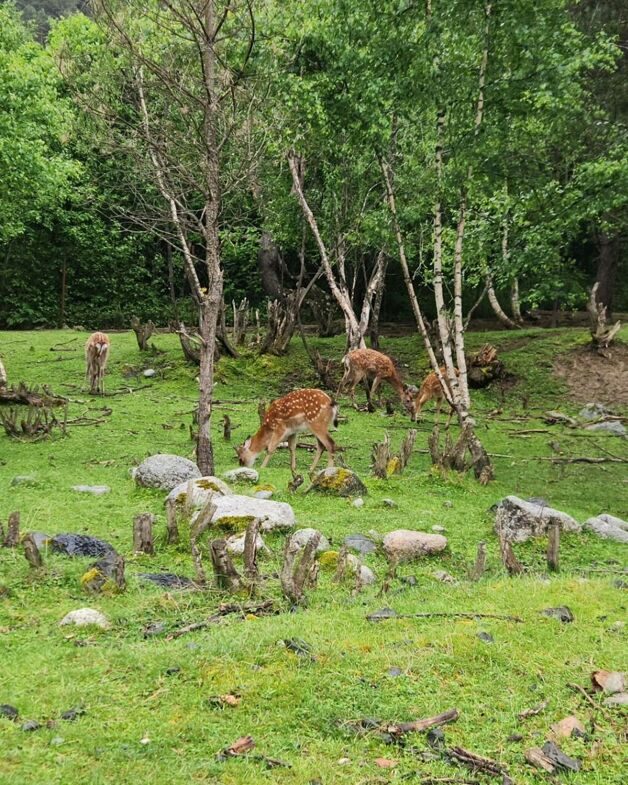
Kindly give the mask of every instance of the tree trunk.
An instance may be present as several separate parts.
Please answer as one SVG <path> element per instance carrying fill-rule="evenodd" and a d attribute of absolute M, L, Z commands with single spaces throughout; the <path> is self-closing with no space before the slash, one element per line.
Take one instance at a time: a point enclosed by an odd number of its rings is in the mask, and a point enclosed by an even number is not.
<path fill-rule="evenodd" d="M 67 284 L 67 260 L 64 258 L 62 263 L 61 276 L 60 304 L 59 321 L 59 326 L 61 329 L 65 325 L 66 315 L 66 306 Z"/>
<path fill-rule="evenodd" d="M 606 307 L 607 319 L 612 320 L 613 299 L 616 281 L 616 276 L 620 252 L 620 241 L 617 236 L 611 237 L 605 232 L 601 232 L 597 238 L 597 243 L 599 252 L 596 279 L 599 284 L 597 291 L 597 302 Z"/>
<path fill-rule="evenodd" d="M 380 344 L 379 321 L 385 286 L 382 284 L 377 291 L 374 299 L 371 313 L 369 329 L 369 335 L 371 348 L 378 350 L 380 349 Z M 385 268 L 383 275 L 383 283 L 385 280 L 386 270 Z"/>
<path fill-rule="evenodd" d="M 213 297 L 208 296 L 201 304 L 199 311 L 199 331 L 202 342 L 200 348 L 199 398 L 197 447 L 196 452 L 197 464 L 203 476 L 214 475 L 214 463 L 213 448 L 211 438 L 211 420 L 213 397 L 214 359 L 214 350 L 218 312 L 222 298 L 222 279 L 212 292 Z"/>
<path fill-rule="evenodd" d="M 518 325 L 504 312 L 497 298 L 492 279 L 492 277 L 489 273 L 486 278 L 486 282 L 488 298 L 492 308 L 498 320 L 502 324 L 508 329 L 517 329 Z"/>
<path fill-rule="evenodd" d="M 142 513 L 134 518 L 133 523 L 133 548 L 135 553 L 143 553 L 151 555 L 155 553 L 153 538 L 152 528 L 155 521 L 155 516 L 150 513 Z"/>
<path fill-rule="evenodd" d="M 521 310 L 519 287 L 518 279 L 515 275 L 511 283 L 511 307 L 514 321 L 519 325 L 523 325 L 524 322 Z"/>
<path fill-rule="evenodd" d="M 278 247 L 271 235 L 268 231 L 263 231 L 260 238 L 260 244 L 257 257 L 262 287 L 265 293 L 272 299 L 281 299 L 283 296 L 283 268 Z"/>

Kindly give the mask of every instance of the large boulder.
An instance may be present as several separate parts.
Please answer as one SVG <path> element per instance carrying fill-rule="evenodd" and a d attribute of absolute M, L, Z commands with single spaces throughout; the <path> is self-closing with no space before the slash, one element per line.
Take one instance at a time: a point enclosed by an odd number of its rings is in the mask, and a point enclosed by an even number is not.
<path fill-rule="evenodd" d="M 212 517 L 211 522 L 213 526 L 227 532 L 239 533 L 245 530 L 250 522 L 257 517 L 261 520 L 261 530 L 266 531 L 271 531 L 275 529 L 291 529 L 295 524 L 295 516 L 292 508 L 288 503 L 257 499 L 252 497 L 237 495 L 230 495 L 226 496 L 216 496 L 211 500 L 216 506 L 216 511 Z"/>
<path fill-rule="evenodd" d="M 608 420 L 585 426 L 587 431 L 600 431 L 610 433 L 610 434 L 622 437 L 626 436 L 627 432 L 625 426 L 617 420 Z"/>
<path fill-rule="evenodd" d="M 548 526 L 557 524 L 562 531 L 577 532 L 581 531 L 581 526 L 574 518 L 563 512 L 536 502 L 526 501 L 515 496 L 507 496 L 497 505 L 495 523 L 495 529 L 498 534 L 502 534 L 507 541 L 514 542 L 525 542 L 531 538 L 543 536 L 547 532 Z"/>
<path fill-rule="evenodd" d="M 584 527 L 598 535 L 601 538 L 614 540 L 618 542 L 628 543 L 628 522 L 608 514 L 603 514 L 590 518 L 585 522 Z"/>
<path fill-rule="evenodd" d="M 317 554 L 330 550 L 330 543 L 324 535 L 314 528 L 304 528 L 296 531 L 292 534 L 291 541 L 292 543 L 302 549 L 303 549 L 315 534 L 320 534 L 320 539 L 316 551 Z"/>
<path fill-rule="evenodd" d="M 173 501 L 180 505 L 189 505 L 191 509 L 198 509 L 204 507 L 207 502 L 216 495 L 221 496 L 231 495 L 233 492 L 223 480 L 214 476 L 204 476 L 188 481 L 179 484 L 171 490 L 166 499 L 166 502 Z M 187 500 L 188 487 L 191 482 L 192 500 Z"/>
<path fill-rule="evenodd" d="M 580 417 L 587 420 L 594 420 L 606 417 L 610 415 L 610 411 L 602 404 L 598 403 L 588 403 L 579 413 Z"/>
<path fill-rule="evenodd" d="M 361 534 L 357 533 L 346 536 L 343 543 L 346 547 L 363 555 L 375 552 L 377 549 L 377 543 L 372 539 Z"/>
<path fill-rule="evenodd" d="M 412 530 L 399 529 L 389 533 L 383 538 L 383 548 L 389 559 L 400 561 L 414 560 L 441 552 L 447 547 L 448 542 L 447 538 L 439 534 L 433 534 Z"/>
<path fill-rule="evenodd" d="M 340 467 L 329 467 L 317 473 L 312 482 L 311 490 L 332 494 L 343 497 L 360 496 L 367 494 L 367 490 L 364 484 L 354 472 L 348 469 Z"/>
<path fill-rule="evenodd" d="M 172 454 L 158 454 L 149 457 L 141 463 L 133 473 L 135 481 L 142 487 L 155 488 L 170 491 L 178 485 L 191 479 L 200 478 L 202 474 L 195 463 L 183 457 Z"/>

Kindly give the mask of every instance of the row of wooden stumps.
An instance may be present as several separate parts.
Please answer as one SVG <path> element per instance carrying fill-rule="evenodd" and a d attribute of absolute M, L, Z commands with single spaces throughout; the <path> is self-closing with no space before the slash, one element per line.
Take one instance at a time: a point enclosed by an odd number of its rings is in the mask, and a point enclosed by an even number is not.
<path fill-rule="evenodd" d="M 372 448 L 372 472 L 374 476 L 383 479 L 387 479 L 393 474 L 402 474 L 406 467 L 411 456 L 418 432 L 414 429 L 410 429 L 402 440 L 398 454 L 392 454 L 390 437 L 387 432 L 382 442 L 376 442 Z"/>
<path fill-rule="evenodd" d="M 548 538 L 546 554 L 547 567 L 550 572 L 559 572 L 560 525 L 556 522 L 548 524 L 547 530 Z M 524 567 L 517 558 L 514 552 L 511 542 L 505 538 L 502 532 L 498 532 L 498 536 L 501 560 L 509 575 L 517 575 L 524 572 Z"/>

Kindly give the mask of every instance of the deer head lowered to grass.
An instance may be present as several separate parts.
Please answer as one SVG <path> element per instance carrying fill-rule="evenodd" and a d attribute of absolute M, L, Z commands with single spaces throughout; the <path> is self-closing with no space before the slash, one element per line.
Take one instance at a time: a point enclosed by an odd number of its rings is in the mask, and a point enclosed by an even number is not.
<path fill-rule="evenodd" d="M 297 434 L 310 431 L 317 439 L 317 451 L 309 473 L 314 471 L 324 450 L 328 451 L 329 466 L 333 466 L 336 446 L 329 434 L 329 427 L 337 425 L 338 406 L 329 395 L 317 389 L 298 389 L 272 402 L 266 411 L 261 425 L 256 434 L 247 438 L 236 450 L 241 466 L 252 467 L 258 455 L 266 449 L 267 453 L 260 468 L 265 468 L 280 443 L 287 440 L 290 451 L 290 463 L 293 476 L 296 471 L 296 450 Z"/>
<path fill-rule="evenodd" d="M 374 411 L 372 397 L 377 391 L 382 381 L 388 382 L 396 391 L 403 405 L 407 408 L 407 387 L 403 382 L 392 360 L 383 353 L 370 349 L 358 349 L 347 353 L 343 359 L 343 364 L 346 369 L 338 389 L 339 394 L 346 386 L 355 408 L 355 388 L 359 382 L 364 381 L 367 397 L 369 411 Z M 369 387 L 369 380 L 372 380 L 372 386 Z"/>
<path fill-rule="evenodd" d="M 405 402 L 406 407 L 410 413 L 412 419 L 415 423 L 423 406 L 430 401 L 434 400 L 436 404 L 436 415 L 439 415 L 443 401 L 446 400 L 441 384 L 435 372 L 431 372 L 426 377 L 418 390 L 414 387 L 406 387 Z M 447 372 L 445 367 L 441 367 L 440 370 L 444 378 L 447 379 Z M 447 424 L 448 426 L 454 411 L 451 406 Z M 460 375 L 456 368 L 456 376 Z"/>
<path fill-rule="evenodd" d="M 86 370 L 86 379 L 92 394 L 104 394 L 104 375 L 110 348 L 110 339 L 104 332 L 95 332 L 88 339 L 85 346 Z"/>

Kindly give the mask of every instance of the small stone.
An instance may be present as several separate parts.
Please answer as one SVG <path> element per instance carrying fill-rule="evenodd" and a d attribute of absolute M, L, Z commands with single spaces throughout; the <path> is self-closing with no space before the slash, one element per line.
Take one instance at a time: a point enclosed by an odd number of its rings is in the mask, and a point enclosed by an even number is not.
<path fill-rule="evenodd" d="M 400 561 L 417 559 L 443 551 L 447 546 L 447 539 L 439 534 L 429 534 L 424 532 L 402 529 L 398 529 L 384 536 L 383 545 L 384 550 L 389 557 Z"/>
<path fill-rule="evenodd" d="M 605 699 L 603 702 L 605 706 L 613 707 L 614 706 L 628 706 L 628 693 L 624 692 L 620 692 L 622 693 L 617 693 Z"/>
<path fill-rule="evenodd" d="M 319 543 L 316 549 L 316 553 L 319 554 L 329 550 L 330 548 L 330 544 L 327 538 L 319 531 L 313 528 L 304 528 L 295 531 L 290 538 L 292 544 L 302 549 L 307 545 L 314 535 L 319 534 L 320 538 Z"/>
<path fill-rule="evenodd" d="M 484 631 L 480 631 L 477 635 L 478 638 L 482 641 L 486 643 L 492 643 L 495 641 L 494 640 L 493 636 L 489 633 Z"/>
<path fill-rule="evenodd" d="M 35 720 L 26 720 L 21 726 L 21 730 L 25 732 L 32 732 L 37 730 L 42 727 L 41 723 Z"/>
<path fill-rule="evenodd" d="M 312 646 L 303 640 L 298 638 L 293 638 L 291 639 L 285 639 L 280 642 L 288 649 L 293 652 L 298 656 L 302 657 L 313 658 L 312 653 Z"/>
<path fill-rule="evenodd" d="M 396 508 L 397 506 L 396 502 L 392 499 L 386 498 L 382 500 L 382 504 L 387 507 L 390 508 Z"/>
<path fill-rule="evenodd" d="M 586 734 L 585 728 L 581 721 L 576 717 L 571 715 L 552 725 L 551 728 L 552 734 L 555 739 L 566 738 L 579 735 L 582 736 Z"/>
<path fill-rule="evenodd" d="M 599 403 L 589 403 L 579 412 L 579 416 L 584 419 L 591 420 L 598 419 L 610 415 L 610 411 L 603 405 Z"/>
<path fill-rule="evenodd" d="M 623 672 L 610 672 L 604 677 L 603 687 L 603 691 L 607 694 L 611 695 L 616 693 L 623 692 L 625 687 L 625 678 Z"/>
<path fill-rule="evenodd" d="M 519 742 L 523 740 L 524 738 L 523 734 L 517 733 L 513 733 L 507 737 L 507 741 L 510 742 Z"/>
<path fill-rule="evenodd" d="M 553 608 L 547 608 L 542 611 L 542 615 L 557 619 L 563 623 L 569 623 L 573 622 L 575 618 L 570 609 L 566 605 Z"/>
<path fill-rule="evenodd" d="M 374 612 L 366 617 L 368 621 L 377 622 L 398 617 L 397 612 L 390 608 L 386 607 Z"/>
<path fill-rule="evenodd" d="M 434 748 L 440 748 L 444 746 L 445 742 L 445 735 L 443 729 L 438 727 L 430 729 L 427 735 L 427 741 L 430 746 Z"/>
<path fill-rule="evenodd" d="M 94 609 L 88 608 L 81 608 L 67 614 L 60 622 L 60 626 L 72 625 L 77 626 L 86 626 L 91 625 L 106 629 L 110 627 L 110 623 L 104 614 Z"/>
<path fill-rule="evenodd" d="M 173 676 L 179 674 L 182 670 L 180 666 L 173 666 L 168 668 L 164 671 L 164 675 L 169 676 Z"/>
<path fill-rule="evenodd" d="M 271 499 L 273 495 L 273 492 L 269 490 L 261 490 L 254 493 L 254 497 L 258 499 Z"/>
<path fill-rule="evenodd" d="M 453 506 L 453 502 L 450 500 L 446 500 L 443 502 L 443 506 L 447 508 L 452 508 Z"/>
<path fill-rule="evenodd" d="M 372 585 L 376 583 L 376 577 L 373 571 L 368 567 L 364 565 L 360 565 L 359 581 L 362 586 L 367 586 Z"/>
<path fill-rule="evenodd" d="M 191 588 L 195 586 L 194 582 L 190 578 L 170 573 L 162 573 L 150 574 L 138 573 L 137 578 L 157 585 L 161 587 L 173 590 L 178 589 L 184 589 Z"/>
<path fill-rule="evenodd" d="M 67 721 L 75 721 L 78 717 L 83 716 L 86 712 L 84 708 L 79 706 L 80 707 L 75 707 L 65 711 L 61 715 L 61 719 Z"/>
<path fill-rule="evenodd" d="M 448 583 L 452 584 L 456 582 L 454 577 L 445 571 L 436 571 L 432 573 L 432 577 L 439 581 L 444 583 Z"/>
<path fill-rule="evenodd" d="M 319 492 L 333 494 L 342 497 L 352 497 L 366 494 L 367 490 L 364 484 L 356 474 L 351 470 L 340 467 L 329 467 L 316 474 L 312 482 L 311 490 Z"/>
<path fill-rule="evenodd" d="M 417 587 L 418 583 L 416 576 L 412 575 L 407 576 L 400 577 L 400 582 L 410 587 Z"/>
<path fill-rule="evenodd" d="M 443 533 L 447 531 L 446 527 L 445 527 L 441 525 L 435 525 L 431 527 L 431 530 L 437 533 Z"/>
<path fill-rule="evenodd" d="M 586 431 L 599 432 L 606 432 L 614 436 L 625 437 L 627 433 L 626 428 L 622 423 L 616 420 L 612 420 L 610 421 L 605 421 L 586 426 Z"/>
<path fill-rule="evenodd" d="M 20 475 L 13 477 L 10 484 L 12 487 L 19 486 L 27 486 L 34 487 L 38 485 L 37 476 L 32 474 L 33 475 Z"/>
<path fill-rule="evenodd" d="M 392 667 L 387 671 L 387 675 L 391 677 L 398 677 L 402 675 L 403 673 L 402 669 L 398 667 Z"/>
<path fill-rule="evenodd" d="M 13 721 L 17 721 L 19 714 L 18 710 L 13 706 L 9 704 L 0 704 L 0 716 Z"/>
<path fill-rule="evenodd" d="M 355 508 L 359 508 L 358 509 L 364 506 L 364 501 L 361 497 L 357 497 L 359 498 L 355 498 L 352 502 L 352 506 Z"/>
<path fill-rule="evenodd" d="M 71 488 L 76 492 L 93 494 L 91 495 L 98 496 L 107 494 L 111 491 L 110 487 L 106 485 L 75 485 Z"/>
<path fill-rule="evenodd" d="M 625 622 L 620 620 L 615 622 L 610 626 L 609 631 L 615 633 L 623 631 L 625 627 Z"/>
<path fill-rule="evenodd" d="M 377 548 L 377 544 L 371 539 L 361 534 L 351 534 L 344 538 L 343 543 L 347 548 L 363 555 L 375 552 Z"/>
<path fill-rule="evenodd" d="M 229 553 L 235 556 L 242 556 L 244 552 L 244 548 L 246 535 L 246 532 L 239 535 L 233 535 L 227 538 L 226 543 L 226 548 Z M 258 532 L 256 540 L 256 551 L 259 552 L 263 551 L 270 552 L 264 542 L 262 537 Z"/>
<path fill-rule="evenodd" d="M 601 538 L 613 540 L 619 542 L 628 543 L 628 522 L 614 516 L 607 514 L 603 514 L 590 518 L 584 524 L 585 529 L 593 532 Z"/>
<path fill-rule="evenodd" d="M 30 534 L 38 550 L 41 550 L 45 548 L 51 539 L 50 536 L 41 532 L 31 532 Z"/>
<path fill-rule="evenodd" d="M 222 476 L 228 481 L 234 483 L 251 483 L 256 484 L 259 480 L 259 474 L 257 470 L 246 467 L 241 467 L 225 472 Z"/>
<path fill-rule="evenodd" d="M 50 545 L 53 551 L 72 557 L 106 558 L 117 554 L 112 545 L 105 541 L 88 535 L 69 533 L 62 533 L 54 536 L 50 541 Z"/>
<path fill-rule="evenodd" d="M 142 632 L 144 639 L 157 636 L 162 634 L 166 632 L 167 626 L 165 622 L 160 621 L 156 621 L 149 624 L 145 626 Z"/>
<path fill-rule="evenodd" d="M 50 741 L 50 746 L 61 746 L 64 742 L 65 741 L 63 737 L 57 736 L 53 737 Z"/>
<path fill-rule="evenodd" d="M 146 378 L 150 378 L 155 377 L 156 373 L 155 369 L 150 368 L 143 371 L 143 376 Z"/>

